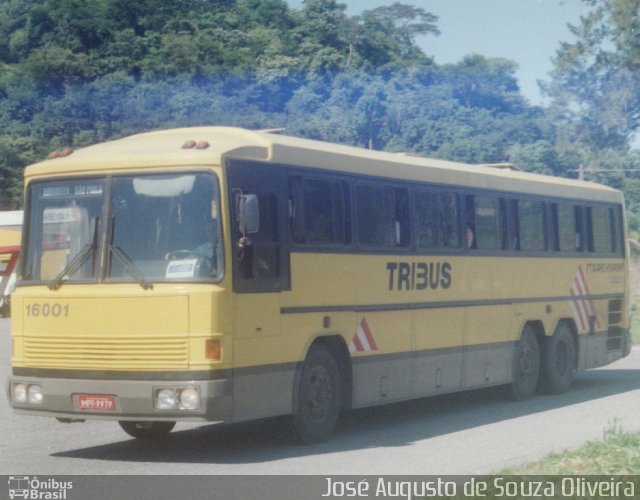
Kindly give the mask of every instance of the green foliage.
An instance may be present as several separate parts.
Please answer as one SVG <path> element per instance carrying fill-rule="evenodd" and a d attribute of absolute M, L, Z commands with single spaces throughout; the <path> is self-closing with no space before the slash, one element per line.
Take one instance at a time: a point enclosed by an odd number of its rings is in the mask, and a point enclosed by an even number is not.
<path fill-rule="evenodd" d="M 593 9 L 572 30 L 575 40 L 562 44 L 555 57 L 551 83 L 545 85 L 545 92 L 552 98 L 549 115 L 558 128 L 556 148 L 560 154 L 575 158 L 586 173 L 586 179 L 599 181 L 624 190 L 628 205 L 630 226 L 637 236 L 640 223 L 640 198 L 637 192 L 637 181 L 640 177 L 640 156 L 629 149 L 640 127 L 640 33 L 640 0 L 585 0 Z"/>
<path fill-rule="evenodd" d="M 639 63 L 634 16 L 625 16 L 625 5 L 633 0 L 596 0 L 598 8 L 589 25 L 576 30 L 576 36 L 590 40 L 586 49 L 577 43 L 565 45 L 558 57 L 557 78 L 549 92 L 569 106 L 556 106 L 550 119 L 546 110 L 528 105 L 519 92 L 513 62 L 471 55 L 456 64 L 439 66 L 415 44 L 417 37 L 438 36 L 437 17 L 422 8 L 399 3 L 385 4 L 356 16 L 348 16 L 344 5 L 335 0 L 305 0 L 302 10 L 290 9 L 284 0 L 39 0 L 0 0 L 0 208 L 20 205 L 22 168 L 60 147 L 77 147 L 150 129 L 209 124 L 218 124 L 256 128 L 286 127 L 289 134 L 385 150 L 408 152 L 473 163 L 512 161 L 527 170 L 575 177 L 579 165 L 595 166 L 601 160 L 625 169 L 630 161 L 618 152 L 628 136 L 617 128 L 623 105 L 577 121 L 573 95 L 588 63 L 574 69 L 584 53 L 595 54 L 605 13 L 603 5 L 615 4 L 609 15 L 617 20 L 616 36 L 625 42 L 616 46 L 631 65 Z M 640 188 L 635 177 L 599 172 L 597 179 L 627 190 L 630 206 L 640 214 Z M 626 102 L 630 81 L 616 95 L 620 103 Z M 633 226 L 640 231 L 640 217 L 630 216 Z"/>
<path fill-rule="evenodd" d="M 618 419 L 614 419 L 604 431 L 602 441 L 590 441 L 577 450 L 553 454 L 543 460 L 514 469 L 503 470 L 502 474 L 553 475 L 572 475 L 601 477 L 617 475 L 620 480 L 634 481 L 636 491 L 640 482 L 637 478 L 638 471 L 640 471 L 640 434 L 625 432 L 622 428 Z M 620 498 L 615 494 L 611 496 Z"/>

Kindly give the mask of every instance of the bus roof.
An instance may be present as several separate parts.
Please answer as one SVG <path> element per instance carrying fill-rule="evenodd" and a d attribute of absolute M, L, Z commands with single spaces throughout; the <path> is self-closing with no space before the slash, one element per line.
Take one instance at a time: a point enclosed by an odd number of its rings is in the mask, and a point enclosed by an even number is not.
<path fill-rule="evenodd" d="M 73 152 L 67 151 L 62 156 L 29 166 L 25 172 L 26 178 L 53 175 L 76 175 L 127 169 L 154 169 L 160 167 L 199 166 L 220 165 L 227 158 L 268 161 L 272 163 L 319 169 L 329 169 L 349 174 L 358 174 L 448 185 L 471 186 L 475 188 L 605 201 L 622 201 L 622 195 L 614 189 L 595 183 L 522 172 L 514 169 L 498 168 L 493 165 L 472 165 L 403 154 L 374 151 L 348 146 L 287 136 L 266 131 L 252 131 L 240 128 L 211 126 L 174 129 L 139 134 L 83 148 Z"/>

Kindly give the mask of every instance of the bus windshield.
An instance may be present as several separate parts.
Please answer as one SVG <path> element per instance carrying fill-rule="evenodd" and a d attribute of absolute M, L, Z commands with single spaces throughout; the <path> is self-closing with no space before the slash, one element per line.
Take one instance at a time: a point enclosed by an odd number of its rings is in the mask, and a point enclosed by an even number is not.
<path fill-rule="evenodd" d="M 145 288 L 158 281 L 218 281 L 222 278 L 223 267 L 218 185 L 213 173 L 188 173 L 178 174 L 141 175 L 35 182 L 28 189 L 27 237 L 22 275 L 22 282 L 46 282 L 52 290 L 67 282 L 97 281 L 118 282 L 135 281 Z"/>

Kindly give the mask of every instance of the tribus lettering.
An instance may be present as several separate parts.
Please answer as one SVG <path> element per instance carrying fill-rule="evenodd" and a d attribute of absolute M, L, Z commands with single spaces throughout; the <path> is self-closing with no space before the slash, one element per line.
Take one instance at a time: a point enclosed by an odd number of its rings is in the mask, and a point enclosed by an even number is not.
<path fill-rule="evenodd" d="M 388 289 L 400 291 L 407 290 L 447 289 L 451 286 L 452 280 L 452 265 L 448 262 L 427 263 L 425 262 L 387 262 L 388 278 Z"/>

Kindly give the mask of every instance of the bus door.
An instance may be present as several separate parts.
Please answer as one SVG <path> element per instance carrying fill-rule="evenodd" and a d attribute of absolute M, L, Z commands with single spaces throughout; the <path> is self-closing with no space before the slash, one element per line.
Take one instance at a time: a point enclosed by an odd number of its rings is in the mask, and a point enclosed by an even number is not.
<path fill-rule="evenodd" d="M 246 419 L 291 412 L 291 386 L 294 368 L 282 363 L 281 299 L 281 292 L 290 288 L 289 258 L 287 244 L 288 219 L 287 208 L 287 178 L 285 169 L 263 164 L 231 161 L 227 168 L 229 183 L 229 200 L 231 211 L 231 227 L 233 255 L 234 322 L 234 413 Z M 240 227 L 250 208 L 246 201 L 250 197 L 259 211 L 255 227 Z"/>

